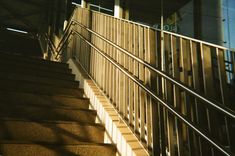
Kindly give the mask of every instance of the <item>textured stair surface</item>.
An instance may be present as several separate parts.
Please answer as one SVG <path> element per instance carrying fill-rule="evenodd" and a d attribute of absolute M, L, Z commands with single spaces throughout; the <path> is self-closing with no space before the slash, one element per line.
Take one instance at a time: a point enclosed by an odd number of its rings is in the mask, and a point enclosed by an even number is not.
<path fill-rule="evenodd" d="M 89 99 L 85 98 L 77 98 L 73 96 L 64 96 L 56 95 L 52 96 L 44 95 L 40 95 L 28 93 L 12 92 L 6 92 L 0 91 L 0 105 L 3 103 L 8 103 L 6 104 L 11 105 L 22 106 L 20 105 L 29 106 L 36 106 L 58 108 L 69 108 L 80 109 L 78 108 L 84 109 L 88 109 L 89 107 Z"/>
<path fill-rule="evenodd" d="M 0 70 L 0 79 L 16 80 L 21 81 L 37 82 L 45 84 L 52 85 L 60 84 L 60 86 L 65 87 L 70 87 L 74 88 L 78 87 L 79 83 L 77 81 L 73 81 L 65 80 L 55 79 L 44 77 L 28 75 L 20 73 L 5 72 L 1 72 Z"/>
<path fill-rule="evenodd" d="M 85 98 L 83 90 L 78 88 L 80 83 L 74 80 L 75 76 L 71 72 L 67 64 L 48 61 L 21 56 L 5 54 L 0 54 L 0 141 L 0 156 L 112 156 L 116 155 L 116 150 L 114 146 L 110 144 L 104 144 L 104 128 L 102 125 L 95 123 L 96 115 L 96 111 L 89 109 L 89 99 Z"/>
<path fill-rule="evenodd" d="M 16 66 L 16 65 L 21 68 L 27 68 L 30 63 L 30 67 L 34 69 L 35 70 L 39 70 L 51 72 L 67 73 L 70 73 L 71 71 L 72 70 L 67 67 L 63 67 L 61 68 L 60 66 L 56 66 L 56 64 L 51 65 L 47 65 L 43 66 L 42 64 L 32 63 L 25 62 L 17 60 L 13 62 L 9 62 L 9 60 L 1 60 L 0 65 L 3 66 L 3 65 L 8 66 Z"/>
<path fill-rule="evenodd" d="M 53 72 L 48 71 L 47 69 L 43 70 L 38 70 L 32 67 L 23 68 L 18 66 L 11 65 L 11 66 L 9 65 L 7 66 L 3 64 L 4 65 L 0 65 L 0 71 L 4 72 L 8 72 L 24 74 L 26 75 L 37 76 L 45 77 L 54 78 L 62 80 L 74 80 L 75 76 L 75 75 L 69 73 L 57 72 L 53 71 Z"/>
<path fill-rule="evenodd" d="M 43 144 L 23 143 L 0 143 L 0 152 L 5 154 L 3 155 L 6 156 L 114 156 L 115 154 L 115 149 L 113 146 L 105 144 L 90 144 L 86 143 L 73 145 L 66 144 L 68 145 L 52 144 Z"/>

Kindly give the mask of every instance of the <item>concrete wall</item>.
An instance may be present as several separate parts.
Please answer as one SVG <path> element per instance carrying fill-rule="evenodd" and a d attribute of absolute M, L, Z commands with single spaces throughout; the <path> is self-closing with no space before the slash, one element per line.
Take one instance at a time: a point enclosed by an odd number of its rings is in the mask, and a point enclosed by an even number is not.
<path fill-rule="evenodd" d="M 211 42 L 216 44 L 223 45 L 224 39 L 223 34 L 222 19 L 223 21 L 222 14 L 222 0 L 203 0 L 202 3 L 201 9 L 202 19 L 202 33 L 201 39 L 205 41 Z M 197 22 L 196 20 L 195 22 Z"/>

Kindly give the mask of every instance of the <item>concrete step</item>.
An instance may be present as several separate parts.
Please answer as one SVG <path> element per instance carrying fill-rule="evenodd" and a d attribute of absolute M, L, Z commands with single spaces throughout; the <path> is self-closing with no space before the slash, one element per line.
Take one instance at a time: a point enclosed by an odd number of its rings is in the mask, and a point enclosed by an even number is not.
<path fill-rule="evenodd" d="M 104 127 L 98 124 L 87 124 L 75 122 L 37 122 L 9 120 L 1 120 L 0 118 L 0 125 L 1 123 L 0 132 L 0 140 L 4 140 L 25 141 L 33 142 L 48 143 L 52 143 L 73 144 L 77 144 L 81 142 L 87 142 L 102 143 L 104 140 Z"/>
<path fill-rule="evenodd" d="M 6 119 L 11 118 L 28 120 L 39 121 L 73 121 L 90 123 L 94 123 L 96 118 L 96 111 L 87 109 L 61 108 L 51 108 L 36 106 L 25 106 L 19 105 L 20 106 L 14 105 L 9 106 L 7 103 L 2 103 L 1 101 L 0 108 L 0 117 Z"/>
<path fill-rule="evenodd" d="M 55 95 L 53 96 L 41 95 L 26 93 L 6 92 L 4 92 L 0 91 L 0 104 L 3 103 L 8 105 L 27 106 L 38 106 L 52 108 L 50 107 L 56 108 L 54 107 L 61 108 L 88 109 L 89 107 L 89 99 L 85 98 L 78 98 L 71 96 L 59 96 Z"/>
<path fill-rule="evenodd" d="M 5 80 L 0 79 L 0 89 L 3 91 L 12 91 L 17 92 L 32 93 L 44 95 L 67 95 L 79 97 L 83 97 L 83 90 L 81 89 L 75 88 L 77 89 L 72 88 L 68 88 L 59 86 L 51 85 L 40 83 L 34 83 L 25 81 L 21 81 Z"/>
<path fill-rule="evenodd" d="M 70 74 L 71 73 L 71 69 L 67 68 L 69 67 L 64 68 L 66 67 L 60 68 L 62 67 L 47 66 L 43 64 L 40 65 L 27 62 L 20 62 L 8 60 L 0 60 L 0 66 L 4 66 L 7 67 L 9 66 L 10 68 L 15 67 L 23 69 L 25 68 L 27 69 L 28 67 L 32 69 L 32 68 L 36 71 L 40 71 L 55 72 L 67 74 Z"/>
<path fill-rule="evenodd" d="M 85 143 L 75 144 L 73 145 L 49 144 L 21 143 L 3 142 L 1 143 L 0 144 L 0 155 L 5 156 L 116 156 L 116 150 L 114 146 L 109 144 L 103 144 Z"/>
<path fill-rule="evenodd" d="M 30 68 L 32 67 L 28 66 L 25 68 L 21 68 L 17 66 L 10 65 L 8 66 L 0 66 L 0 71 L 5 72 L 9 72 L 18 74 L 18 73 L 27 75 L 38 76 L 52 78 L 60 79 L 65 80 L 73 80 L 75 79 L 75 75 L 74 74 L 66 73 L 61 72 L 63 73 L 61 73 L 53 71 L 43 70 L 35 70 L 35 68 Z"/>
<path fill-rule="evenodd" d="M 0 53 L 0 62 L 4 60 L 5 61 L 17 62 L 21 62 L 33 64 L 46 66 L 62 68 L 68 68 L 68 64 L 64 63 L 51 61 L 47 60 L 41 59 L 30 57 L 20 55 L 16 55 Z"/>
<path fill-rule="evenodd" d="M 41 77 L 37 76 L 28 75 L 22 74 L 17 73 L 5 72 L 0 71 L 0 79 L 15 80 L 20 80 L 25 81 L 34 82 L 38 83 L 37 82 L 45 84 L 54 85 L 56 85 L 64 87 L 78 88 L 79 84 L 79 82 L 77 81 L 72 81 L 62 80 L 54 78 Z"/>

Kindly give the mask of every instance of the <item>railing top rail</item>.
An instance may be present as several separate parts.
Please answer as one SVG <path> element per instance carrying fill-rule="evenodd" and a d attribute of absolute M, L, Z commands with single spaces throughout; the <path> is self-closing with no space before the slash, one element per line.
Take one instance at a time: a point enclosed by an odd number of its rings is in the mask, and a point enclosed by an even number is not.
<path fill-rule="evenodd" d="M 235 50 L 234 49 L 230 49 L 226 47 L 222 46 L 212 43 L 204 41 L 190 37 L 186 36 L 171 32 L 164 30 L 163 31 L 163 32 L 168 34 L 183 38 L 184 39 L 190 40 L 191 41 L 200 43 L 206 45 L 216 48 L 222 49 L 228 51 L 235 52 Z M 161 29 L 158 29 L 151 26 L 136 22 L 125 19 L 120 18 L 112 16 L 112 15 L 105 14 L 94 10 L 90 10 L 90 11 L 95 12 L 99 14 L 100 14 L 113 18 L 123 21 L 134 24 L 147 28 L 157 31 L 161 31 Z M 88 10 L 90 9 L 84 8 L 82 8 Z M 82 7 L 80 6 L 75 6 L 78 7 Z"/>

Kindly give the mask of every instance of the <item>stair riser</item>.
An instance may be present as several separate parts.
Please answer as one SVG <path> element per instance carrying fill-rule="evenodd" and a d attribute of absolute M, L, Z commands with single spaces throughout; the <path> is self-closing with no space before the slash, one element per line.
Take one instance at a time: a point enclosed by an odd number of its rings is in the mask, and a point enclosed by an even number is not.
<path fill-rule="evenodd" d="M 96 114 L 94 111 L 89 110 L 85 110 L 75 109 L 77 110 L 71 109 L 63 109 L 53 108 L 55 109 L 50 108 L 50 109 L 43 107 L 34 107 L 30 106 L 26 107 L 20 106 L 12 106 L 10 107 L 2 104 L 1 106 L 0 104 L 0 117 L 3 118 L 11 118 L 28 120 L 45 121 L 71 121 L 82 122 L 93 123 L 95 122 Z"/>
<path fill-rule="evenodd" d="M 65 146 L 57 145 L 49 145 L 43 144 L 39 145 L 21 144 L 0 144 L 0 154 L 4 156 L 76 156 L 74 155 L 83 156 L 114 156 L 116 155 L 116 151 L 113 147 L 109 146 L 101 145 L 70 145 Z"/>
<path fill-rule="evenodd" d="M 79 82 L 73 81 L 68 81 L 56 79 L 41 77 L 37 77 L 29 75 L 25 75 L 12 73 L 8 73 L 0 72 L 0 79 L 14 80 L 27 81 L 32 82 L 36 82 L 45 84 L 61 86 L 63 87 L 67 87 L 78 88 L 79 84 Z"/>
<path fill-rule="evenodd" d="M 81 99 L 69 97 L 61 96 L 47 96 L 31 94 L 15 93 L 7 93 L 0 92 L 0 105 L 3 104 L 21 106 L 21 105 L 26 106 L 34 106 L 51 107 L 49 108 L 58 107 L 63 107 L 74 108 L 79 109 L 77 108 L 84 109 L 88 109 L 89 107 L 89 99 Z"/>
<path fill-rule="evenodd" d="M 17 68 L 21 68 L 22 69 L 26 68 L 30 67 L 28 68 L 32 68 L 36 71 L 40 70 L 45 71 L 52 72 L 67 73 L 65 74 L 71 73 L 71 69 L 67 68 L 53 67 L 42 65 L 32 64 L 24 62 L 12 62 L 0 61 L 0 66 L 4 66 L 6 67 L 10 66 L 10 68 L 15 67 L 13 66 L 17 66 Z"/>
<path fill-rule="evenodd" d="M 44 77 L 60 79 L 65 80 L 73 80 L 75 79 L 75 75 L 67 73 L 68 74 L 58 73 L 57 73 L 53 71 L 48 71 L 36 70 L 32 68 L 26 68 L 10 67 L 0 66 L 0 71 L 4 72 L 20 74 L 35 76 L 39 76 Z"/>
<path fill-rule="evenodd" d="M 81 125 L 73 123 L 37 123 L 33 122 L 13 121 L 0 121 L 1 126 L 0 129 L 0 140 L 8 140 L 21 141 L 50 143 L 73 144 L 77 144 L 81 142 L 89 142 L 102 143 L 103 141 L 104 135 L 104 131 L 103 127 L 96 125 L 98 126 Z"/>
<path fill-rule="evenodd" d="M 50 86 L 46 84 L 39 84 L 22 82 L 18 81 L 0 80 L 0 89 L 3 91 L 10 91 L 19 92 L 32 93 L 46 95 L 69 95 L 79 97 L 83 97 L 83 92 L 80 91 L 82 90 L 69 88 L 64 88 L 60 86 Z"/>
<path fill-rule="evenodd" d="M 21 56 L 14 56 L 8 55 L 4 55 L 0 53 L 0 61 L 3 62 L 3 61 L 7 62 L 11 62 L 26 63 L 40 65 L 51 67 L 56 67 L 65 69 L 68 68 L 68 64 L 55 62 L 43 60 L 41 59 L 29 58 L 25 58 Z"/>

